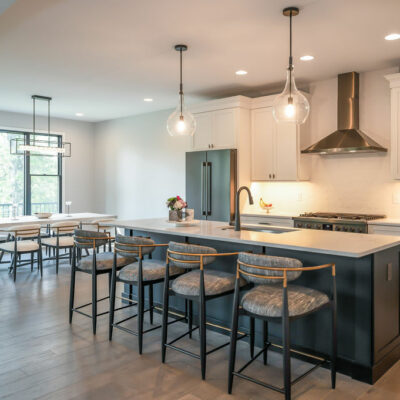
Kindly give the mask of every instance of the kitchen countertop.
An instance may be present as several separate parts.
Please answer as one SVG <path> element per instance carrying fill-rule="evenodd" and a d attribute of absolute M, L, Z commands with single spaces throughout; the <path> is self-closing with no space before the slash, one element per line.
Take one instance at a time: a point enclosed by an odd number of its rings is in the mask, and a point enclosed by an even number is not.
<path fill-rule="evenodd" d="M 382 225 L 395 226 L 399 226 L 400 228 L 400 218 L 382 218 L 384 219 L 380 219 L 368 221 L 368 224 L 371 225 Z"/>
<path fill-rule="evenodd" d="M 244 230 L 237 232 L 232 229 L 220 229 L 229 225 L 225 222 L 211 221 L 199 221 L 199 225 L 190 227 L 177 227 L 162 218 L 160 219 L 122 220 L 117 220 L 107 225 L 128 229 L 181 236 L 223 241 L 285 249 L 357 258 L 378 252 L 382 250 L 400 245 L 400 237 L 370 234 L 348 233 L 307 229 L 300 229 L 276 227 L 278 229 L 290 230 L 283 233 L 272 233 L 249 231 Z"/>

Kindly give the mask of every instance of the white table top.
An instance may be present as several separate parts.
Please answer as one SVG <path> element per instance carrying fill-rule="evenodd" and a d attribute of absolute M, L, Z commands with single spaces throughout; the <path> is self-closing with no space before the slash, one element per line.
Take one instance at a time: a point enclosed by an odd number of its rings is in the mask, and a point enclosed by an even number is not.
<path fill-rule="evenodd" d="M 237 232 L 232 229 L 220 229 L 228 226 L 227 222 L 207 221 L 200 221 L 199 225 L 188 227 L 177 227 L 163 219 L 143 219 L 141 220 L 117 220 L 106 225 L 129 229 L 206 239 L 215 240 L 286 249 L 358 258 L 400 245 L 400 238 L 395 236 L 324 231 L 309 229 L 294 229 L 280 234 L 244 230 Z M 277 229 L 286 229 L 281 227 Z"/>
<path fill-rule="evenodd" d="M 44 225 L 51 224 L 56 222 L 71 221 L 86 221 L 96 219 L 100 219 L 116 218 L 116 216 L 108 214 L 88 213 L 74 213 L 67 217 L 67 214 L 54 214 L 49 218 L 42 218 L 40 219 L 35 216 L 21 216 L 16 218 L 19 218 L 15 220 L 11 218 L 0 218 L 0 229 L 14 226 L 38 223 Z"/>

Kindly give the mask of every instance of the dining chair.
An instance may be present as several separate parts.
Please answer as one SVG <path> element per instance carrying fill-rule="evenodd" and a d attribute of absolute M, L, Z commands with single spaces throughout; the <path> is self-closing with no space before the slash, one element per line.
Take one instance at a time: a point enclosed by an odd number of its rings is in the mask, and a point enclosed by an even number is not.
<path fill-rule="evenodd" d="M 40 224 L 28 225 L 14 226 L 6 229 L 8 233 L 8 241 L 0 244 L 0 250 L 3 254 L 8 252 L 11 256 L 10 272 L 13 272 L 13 280 L 16 281 L 16 275 L 17 267 L 19 267 L 30 264 L 32 271 L 34 260 L 34 254 L 37 253 L 37 262 L 41 277 L 43 273 L 42 260 L 42 251 L 40 229 L 41 229 Z M 25 260 L 20 257 L 26 254 L 30 254 L 30 261 Z"/>
<path fill-rule="evenodd" d="M 64 258 L 68 258 L 71 265 L 72 259 L 72 249 L 74 244 L 74 240 L 72 236 L 74 232 L 79 226 L 79 221 L 64 221 L 60 222 L 54 223 L 50 225 L 50 237 L 42 239 L 42 246 L 44 246 L 50 250 L 49 252 L 51 255 L 51 249 L 55 255 L 47 258 L 47 260 L 56 260 L 56 274 L 58 274 L 59 268 L 59 261 Z M 64 255 L 60 255 L 60 250 L 65 250 L 68 254 Z"/>

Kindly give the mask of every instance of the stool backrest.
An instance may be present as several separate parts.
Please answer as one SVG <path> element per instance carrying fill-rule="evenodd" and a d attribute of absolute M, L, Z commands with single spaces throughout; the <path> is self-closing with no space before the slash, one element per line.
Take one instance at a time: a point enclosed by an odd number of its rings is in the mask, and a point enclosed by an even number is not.
<path fill-rule="evenodd" d="M 200 268 L 200 256 L 195 254 L 216 254 L 217 250 L 211 247 L 197 245 L 185 243 L 169 242 L 168 254 L 170 261 L 169 260 L 170 265 L 182 268 L 193 269 Z M 203 265 L 209 264 L 215 261 L 216 257 L 208 256 L 203 258 Z"/>
<path fill-rule="evenodd" d="M 90 248 L 99 247 L 105 245 L 108 241 L 108 239 L 105 239 L 109 236 L 106 233 L 87 230 L 75 229 L 74 232 L 74 241 L 76 246 L 80 248 Z"/>
<path fill-rule="evenodd" d="M 154 251 L 155 247 L 148 246 L 156 243 L 151 239 L 142 237 L 128 236 L 120 235 L 118 234 L 115 239 L 115 243 L 114 245 L 116 250 L 118 254 L 127 257 L 132 257 L 139 256 L 139 247 L 134 245 L 146 245 L 143 247 L 141 247 L 141 256 L 152 253 Z"/>
<path fill-rule="evenodd" d="M 32 224 L 28 225 L 23 225 L 17 226 L 7 229 L 9 232 L 13 232 L 14 238 L 15 239 L 29 239 L 36 238 L 40 236 L 40 232 L 41 226 L 40 224 Z"/>
<path fill-rule="evenodd" d="M 75 230 L 79 228 L 79 222 L 77 221 L 65 221 L 61 222 L 53 223 L 51 226 L 52 231 L 56 234 L 60 235 L 73 234 Z"/>
<path fill-rule="evenodd" d="M 283 277 L 283 271 L 272 270 L 257 268 L 258 267 L 283 268 L 288 269 L 287 274 L 287 281 L 292 281 L 296 279 L 301 275 L 302 271 L 290 271 L 290 268 L 302 268 L 303 266 L 302 262 L 296 259 L 276 256 L 270 256 L 262 254 L 256 254 L 244 252 L 240 252 L 238 257 L 239 269 L 254 275 Z M 241 275 L 246 281 L 258 284 L 283 283 L 281 279 L 269 279 L 256 277 L 243 274 Z"/>

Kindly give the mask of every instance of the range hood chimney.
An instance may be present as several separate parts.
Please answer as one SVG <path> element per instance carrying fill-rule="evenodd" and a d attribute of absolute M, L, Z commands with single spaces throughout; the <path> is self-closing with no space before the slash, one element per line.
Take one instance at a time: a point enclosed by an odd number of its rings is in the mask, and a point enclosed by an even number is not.
<path fill-rule="evenodd" d="M 334 132 L 307 148 L 301 151 L 301 153 L 308 154 L 334 154 L 357 153 L 382 152 L 387 152 L 386 148 L 382 147 L 359 129 L 359 74 L 355 71 L 338 75 L 338 129 Z"/>

